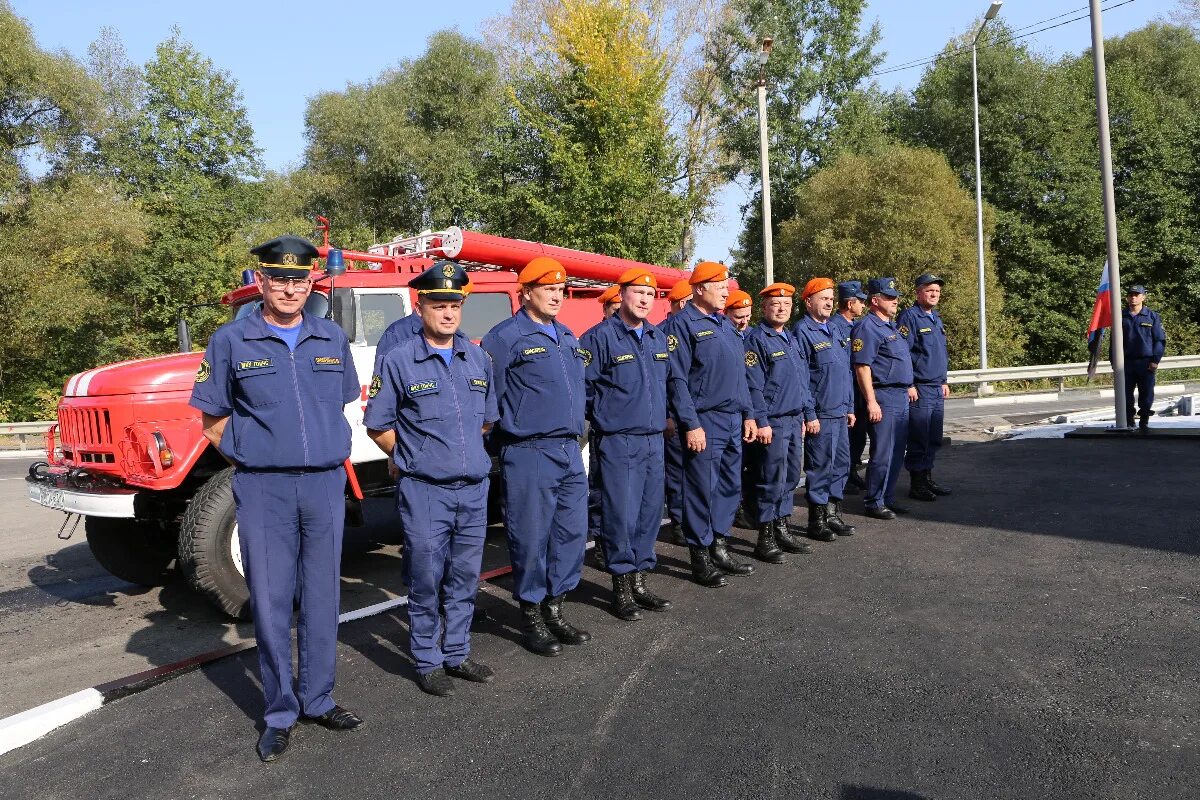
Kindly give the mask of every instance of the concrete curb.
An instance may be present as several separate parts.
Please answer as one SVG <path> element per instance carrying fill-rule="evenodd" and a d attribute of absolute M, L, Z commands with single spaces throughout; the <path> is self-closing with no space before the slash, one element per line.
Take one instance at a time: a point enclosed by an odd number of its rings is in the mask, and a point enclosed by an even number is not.
<path fill-rule="evenodd" d="M 1038 393 L 980 397 L 971 399 L 971 404 L 976 407 L 1064 401 L 1079 401 L 1095 399 L 1112 399 L 1115 391 L 1111 388 L 1091 390 L 1069 390 L 1061 392 Z M 1171 384 L 1155 387 L 1155 396 L 1187 394 L 1189 390 L 1185 384 Z"/>

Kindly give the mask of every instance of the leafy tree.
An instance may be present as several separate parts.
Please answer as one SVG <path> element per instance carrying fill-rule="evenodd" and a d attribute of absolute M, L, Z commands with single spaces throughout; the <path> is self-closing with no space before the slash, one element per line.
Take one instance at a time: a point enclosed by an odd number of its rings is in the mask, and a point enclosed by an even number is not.
<path fill-rule="evenodd" d="M 848 154 L 811 176 L 792 199 L 797 216 L 782 224 L 777 256 L 777 278 L 801 285 L 814 276 L 866 280 L 881 275 L 895 276 L 909 302 L 916 277 L 932 270 L 947 280 L 940 309 L 949 333 L 952 369 L 978 367 L 978 285 L 975 235 L 975 205 L 972 193 L 964 190 L 943 156 L 931 150 L 889 146 L 870 156 Z M 1022 337 L 1015 325 L 1003 314 L 1003 292 L 985 252 L 989 364 L 1001 365 L 1015 363 L 1021 352 Z M 990 230 L 992 222 L 990 212 L 985 219 Z"/>

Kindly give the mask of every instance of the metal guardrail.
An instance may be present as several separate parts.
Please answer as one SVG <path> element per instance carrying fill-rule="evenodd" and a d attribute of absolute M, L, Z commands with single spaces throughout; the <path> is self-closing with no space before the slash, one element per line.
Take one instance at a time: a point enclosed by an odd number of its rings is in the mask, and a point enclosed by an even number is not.
<path fill-rule="evenodd" d="M 43 437 L 50 426 L 57 423 L 54 421 L 36 421 L 32 422 L 0 423 L 0 436 L 18 436 L 21 451 L 26 449 L 27 437 L 33 435 Z"/>
<path fill-rule="evenodd" d="M 1016 380 L 1057 379 L 1062 383 L 1067 377 L 1087 375 L 1088 362 L 1079 362 L 1066 364 L 1009 367 L 969 370 L 956 370 L 948 372 L 948 383 L 953 384 L 974 384 Z M 1166 356 L 1160 362 L 1159 370 L 1200 368 L 1200 355 Z M 1103 361 L 1097 365 L 1096 374 L 1111 374 L 1112 370 L 1109 362 Z"/>

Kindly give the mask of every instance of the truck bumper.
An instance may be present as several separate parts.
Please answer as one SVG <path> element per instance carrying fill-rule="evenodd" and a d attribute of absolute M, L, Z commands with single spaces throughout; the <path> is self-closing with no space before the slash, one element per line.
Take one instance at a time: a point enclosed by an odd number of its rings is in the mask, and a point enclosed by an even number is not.
<path fill-rule="evenodd" d="M 50 483 L 27 477 L 26 482 L 29 499 L 38 504 L 51 509 L 88 516 L 119 518 L 135 518 L 134 501 L 137 492 L 133 490 L 100 488 L 84 490 L 54 486 Z"/>

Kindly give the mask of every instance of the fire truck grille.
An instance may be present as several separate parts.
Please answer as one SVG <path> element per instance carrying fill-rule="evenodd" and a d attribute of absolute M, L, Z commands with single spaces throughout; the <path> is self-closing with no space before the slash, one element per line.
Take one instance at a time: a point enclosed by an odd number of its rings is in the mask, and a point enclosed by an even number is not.
<path fill-rule="evenodd" d="M 72 452 L 77 461 L 84 463 L 115 463 L 111 430 L 110 413 L 107 409 L 79 408 L 60 408 L 59 417 L 59 436 L 64 450 Z"/>

